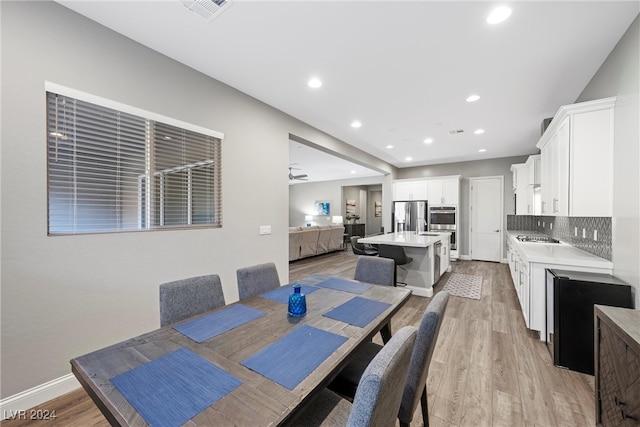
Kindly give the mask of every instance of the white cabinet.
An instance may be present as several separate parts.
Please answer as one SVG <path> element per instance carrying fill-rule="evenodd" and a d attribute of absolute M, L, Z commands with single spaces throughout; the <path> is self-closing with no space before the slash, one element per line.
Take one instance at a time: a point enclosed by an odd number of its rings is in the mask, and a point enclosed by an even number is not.
<path fill-rule="evenodd" d="M 540 155 L 532 155 L 527 159 L 526 163 L 512 165 L 511 170 L 513 174 L 513 187 L 516 200 L 515 211 L 516 215 L 541 215 L 540 180 Z"/>
<path fill-rule="evenodd" d="M 614 115 L 613 111 L 616 97 L 565 106 L 561 107 L 537 145 L 541 150 L 541 183 L 542 215 L 561 216 L 612 216 L 612 178 Z"/>
<path fill-rule="evenodd" d="M 523 258 L 521 258 L 519 268 L 519 291 L 518 295 L 525 323 L 529 327 L 530 325 L 530 284 L 529 263 Z"/>
<path fill-rule="evenodd" d="M 511 276 L 519 303 L 522 311 L 526 326 L 529 327 L 530 312 L 529 301 L 529 296 L 525 294 L 529 292 L 530 287 L 528 282 L 529 278 L 529 270 L 526 258 L 518 249 L 517 244 L 512 241 L 510 237 L 507 240 L 508 260 Z"/>
<path fill-rule="evenodd" d="M 511 165 L 511 170 L 513 174 L 513 190 L 515 191 L 525 188 L 528 182 L 528 171 L 527 166 L 524 162 L 520 164 L 515 164 Z"/>
<path fill-rule="evenodd" d="M 512 236 L 508 236 L 507 240 L 508 260 L 511 277 L 518 297 L 525 322 L 527 328 L 541 332 L 541 339 L 544 340 L 544 336 L 546 317 L 546 269 L 550 268 L 562 270 L 580 271 L 604 274 L 612 274 L 612 269 L 608 268 L 577 265 L 566 263 L 559 264 L 554 260 L 552 264 L 545 262 L 536 262 L 530 261 L 517 240 Z M 531 245 L 530 242 L 523 245 Z M 538 257 L 540 252 L 536 251 Z"/>
<path fill-rule="evenodd" d="M 526 167 L 528 174 L 527 185 L 525 190 L 526 204 L 526 215 L 541 215 L 541 209 L 540 170 L 540 163 L 541 155 L 533 155 L 528 157 L 526 163 Z"/>
<path fill-rule="evenodd" d="M 393 196 L 394 200 L 402 201 L 411 200 L 428 200 L 428 182 L 425 180 L 398 180 L 393 183 Z"/>
<path fill-rule="evenodd" d="M 528 181 L 528 169 L 526 164 L 522 163 L 523 164 L 515 164 L 511 166 L 511 170 L 513 173 L 513 181 L 514 193 L 516 198 L 515 215 L 527 215 L 527 198 L 526 189 Z"/>
<path fill-rule="evenodd" d="M 569 182 L 569 211 L 571 216 L 586 216 L 603 217 L 612 216 L 612 196 L 613 150 L 614 116 L 613 107 L 605 109 L 575 114 L 572 118 L 572 143 L 570 155 Z"/>
<path fill-rule="evenodd" d="M 410 180 L 396 180 L 393 184 L 393 198 L 398 201 L 411 200 L 428 200 L 430 206 L 447 205 L 459 206 L 459 190 L 461 177 L 459 175 L 434 178 Z"/>
<path fill-rule="evenodd" d="M 411 182 L 407 181 L 397 181 L 393 183 L 393 199 L 401 201 L 408 200 L 412 200 L 412 186 Z"/>
<path fill-rule="evenodd" d="M 541 155 L 533 155 L 529 156 L 525 164 L 527 169 L 528 177 L 527 181 L 527 185 L 540 185 L 540 161 Z"/>
<path fill-rule="evenodd" d="M 412 185 L 413 196 L 413 200 L 428 200 L 429 196 L 428 191 L 428 183 L 424 181 L 414 181 Z"/>
<path fill-rule="evenodd" d="M 428 201 L 431 206 L 444 205 L 459 205 L 459 193 L 460 179 L 459 175 L 454 177 L 450 177 L 435 179 L 428 179 Z"/>
<path fill-rule="evenodd" d="M 448 237 L 441 240 L 442 244 L 441 248 L 440 271 L 441 275 L 448 270 L 450 266 L 450 241 L 449 237 Z"/>

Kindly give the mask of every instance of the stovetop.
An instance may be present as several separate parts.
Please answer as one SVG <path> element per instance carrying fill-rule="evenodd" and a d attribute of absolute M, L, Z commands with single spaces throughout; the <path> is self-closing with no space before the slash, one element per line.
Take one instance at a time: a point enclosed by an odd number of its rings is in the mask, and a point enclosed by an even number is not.
<path fill-rule="evenodd" d="M 560 243 L 560 241 L 551 237 L 547 236 L 522 235 L 518 235 L 517 234 L 516 239 L 522 242 L 527 242 L 546 243 L 550 243 L 555 244 Z"/>

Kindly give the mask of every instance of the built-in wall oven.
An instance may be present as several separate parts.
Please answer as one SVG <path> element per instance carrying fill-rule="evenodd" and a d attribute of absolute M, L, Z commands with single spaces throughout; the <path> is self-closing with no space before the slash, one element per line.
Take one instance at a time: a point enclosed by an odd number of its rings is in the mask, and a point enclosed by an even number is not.
<path fill-rule="evenodd" d="M 456 206 L 429 206 L 429 231 L 445 231 L 451 233 L 450 242 L 450 250 L 457 250 L 456 237 L 457 226 L 456 223 Z"/>

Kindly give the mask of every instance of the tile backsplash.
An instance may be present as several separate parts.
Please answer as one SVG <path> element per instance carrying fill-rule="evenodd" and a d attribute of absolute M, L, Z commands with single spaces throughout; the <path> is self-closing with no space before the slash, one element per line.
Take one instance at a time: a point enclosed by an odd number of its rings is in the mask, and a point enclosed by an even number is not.
<path fill-rule="evenodd" d="M 533 231 L 542 233 L 562 241 L 587 252 L 608 260 L 612 261 L 612 217 L 564 217 L 507 215 L 507 229 L 511 231 Z M 595 230 L 598 236 L 593 236 Z"/>

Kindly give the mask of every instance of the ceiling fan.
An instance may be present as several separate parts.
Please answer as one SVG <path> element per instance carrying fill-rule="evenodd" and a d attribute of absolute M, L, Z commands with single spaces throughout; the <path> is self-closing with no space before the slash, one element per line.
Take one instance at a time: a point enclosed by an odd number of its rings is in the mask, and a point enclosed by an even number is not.
<path fill-rule="evenodd" d="M 297 180 L 306 181 L 308 176 L 307 174 L 293 175 L 292 173 L 292 169 L 296 169 L 298 170 L 300 168 L 295 168 L 289 167 L 289 180 Z"/>

